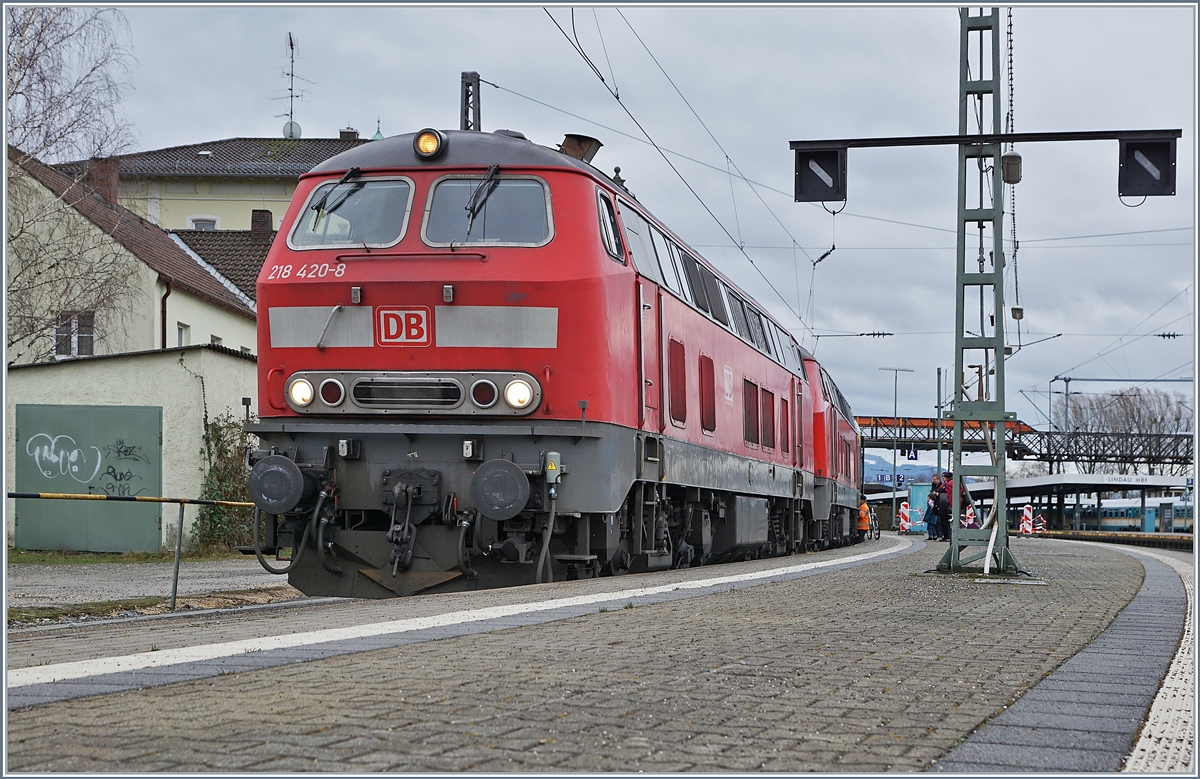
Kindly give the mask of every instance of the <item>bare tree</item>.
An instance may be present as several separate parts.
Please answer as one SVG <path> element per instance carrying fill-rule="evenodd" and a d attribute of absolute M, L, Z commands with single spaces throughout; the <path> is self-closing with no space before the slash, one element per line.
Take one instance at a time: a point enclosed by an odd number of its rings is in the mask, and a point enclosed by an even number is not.
<path fill-rule="evenodd" d="M 119 10 L 76 7 L 6 7 L 6 11 L 6 126 L 8 143 L 31 157 L 51 163 L 70 158 L 85 159 L 116 154 L 128 148 L 130 132 L 120 104 L 132 58 L 122 39 L 128 34 L 128 23 Z"/>
<path fill-rule="evenodd" d="M 1136 387 L 1123 391 L 1110 393 L 1072 395 L 1070 417 L 1071 432 L 1094 433 L 1122 433 L 1147 436 L 1188 434 L 1192 432 L 1193 415 L 1185 397 L 1147 388 Z M 1179 475 L 1188 471 L 1191 466 L 1163 464 L 1078 462 L 1077 467 L 1083 473 L 1140 473 L 1143 468 L 1148 475 L 1156 472 Z M 1066 418 L 1065 404 L 1060 399 L 1057 411 L 1061 418 Z"/>
<path fill-rule="evenodd" d="M 123 42 L 129 30 L 124 15 L 115 9 L 10 6 L 6 8 L 6 129 L 9 146 L 6 185 L 6 279 L 7 363 L 51 360 L 56 354 L 91 354 L 97 345 L 119 332 L 137 293 L 133 283 L 137 265 L 111 237 L 121 219 L 89 219 L 80 207 L 95 208 L 91 189 L 41 164 L 71 158 L 99 158 L 122 152 L 130 146 L 130 129 L 122 115 L 120 101 L 132 58 Z"/>

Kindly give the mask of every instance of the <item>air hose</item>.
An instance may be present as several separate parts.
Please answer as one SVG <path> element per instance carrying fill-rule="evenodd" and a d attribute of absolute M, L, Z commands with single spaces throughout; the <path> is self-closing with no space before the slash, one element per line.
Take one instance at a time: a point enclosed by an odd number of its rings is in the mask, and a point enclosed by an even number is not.
<path fill-rule="evenodd" d="M 478 573 L 469 566 L 469 556 L 466 551 L 466 533 L 472 522 L 465 520 L 459 521 L 459 532 L 457 548 L 458 560 L 458 566 L 465 576 L 473 579 L 478 577 Z M 478 514 L 476 514 L 476 522 L 478 519 Z"/>
<path fill-rule="evenodd" d="M 338 576 L 343 575 L 343 570 L 335 563 L 330 563 L 326 556 L 327 550 L 324 538 L 324 531 L 326 527 L 330 523 L 327 518 L 319 516 L 319 512 L 326 497 L 326 493 L 322 492 L 319 499 L 313 518 L 318 524 L 317 538 L 317 549 L 318 557 L 323 568 L 327 571 Z"/>
<path fill-rule="evenodd" d="M 553 582 L 552 563 L 548 558 L 548 551 L 556 517 L 556 505 L 557 495 L 555 487 L 551 487 L 549 491 L 550 505 L 550 511 L 544 535 L 542 548 L 539 557 L 537 569 L 536 583 L 541 583 L 543 566 L 547 569 L 547 582 Z"/>
<path fill-rule="evenodd" d="M 292 560 L 284 567 L 280 569 L 273 567 L 266 562 L 261 547 L 260 532 L 261 510 L 255 506 L 253 526 L 253 546 L 258 561 L 263 568 L 270 573 L 278 575 L 287 574 L 297 566 L 303 556 L 310 534 L 312 522 L 310 521 L 306 524 L 299 544 L 294 547 Z"/>

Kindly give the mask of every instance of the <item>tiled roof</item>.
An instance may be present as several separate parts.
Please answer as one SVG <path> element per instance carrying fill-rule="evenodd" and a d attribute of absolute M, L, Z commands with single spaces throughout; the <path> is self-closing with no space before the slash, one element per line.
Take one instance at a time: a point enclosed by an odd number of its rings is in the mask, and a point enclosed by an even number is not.
<path fill-rule="evenodd" d="M 123 177 L 156 176 L 253 176 L 296 178 L 333 156 L 371 141 L 365 139 L 343 140 L 334 138 L 293 139 L 273 138 L 233 138 L 117 156 L 119 175 Z M 87 161 L 74 161 L 53 166 L 68 175 L 79 176 L 86 171 Z M 211 152 L 202 157 L 201 152 Z"/>
<path fill-rule="evenodd" d="M 257 316 L 236 294 L 225 287 L 217 278 L 202 267 L 174 242 L 166 232 L 119 205 L 107 202 L 91 188 L 24 154 L 10 145 L 7 150 L 10 164 L 19 165 L 24 171 L 89 220 L 174 286 L 232 312 L 253 320 Z"/>
<path fill-rule="evenodd" d="M 276 233 L 272 231 L 263 238 L 254 238 L 249 230 L 172 230 L 172 234 L 176 235 L 194 252 L 232 282 L 251 300 L 256 300 L 256 281 Z"/>

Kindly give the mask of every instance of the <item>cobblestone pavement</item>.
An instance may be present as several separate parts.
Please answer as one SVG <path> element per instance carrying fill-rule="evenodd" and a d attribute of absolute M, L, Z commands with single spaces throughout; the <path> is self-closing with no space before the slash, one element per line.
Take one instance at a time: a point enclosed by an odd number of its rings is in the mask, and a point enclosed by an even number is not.
<path fill-rule="evenodd" d="M 6 591 L 9 606 L 52 606 L 170 595 L 174 563 L 113 563 L 69 565 L 39 565 L 19 564 L 7 566 Z M 285 586 L 286 578 L 268 574 L 252 556 L 245 559 L 206 561 L 181 561 L 178 593 L 182 595 L 206 594 L 211 592 Z"/>
<path fill-rule="evenodd" d="M 973 583 L 972 578 L 928 574 L 946 548 L 937 543 L 915 553 L 820 575 L 687 599 L 167 686 L 53 703 L 8 713 L 8 770 L 441 771 L 674 771 L 920 771 L 1091 641 L 1138 592 L 1143 568 L 1135 559 L 1110 549 L 1040 540 L 1014 544 L 1019 560 L 1047 586 Z"/>

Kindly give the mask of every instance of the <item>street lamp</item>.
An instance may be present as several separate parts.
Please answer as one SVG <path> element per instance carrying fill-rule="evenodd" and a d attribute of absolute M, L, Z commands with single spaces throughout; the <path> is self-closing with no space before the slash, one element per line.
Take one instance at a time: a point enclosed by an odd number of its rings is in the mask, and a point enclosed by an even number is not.
<path fill-rule="evenodd" d="M 893 421 L 893 446 L 892 479 L 892 519 L 894 528 L 899 528 L 896 519 L 896 473 L 897 443 L 899 435 L 899 427 L 897 419 L 898 409 L 898 372 L 913 372 L 914 369 L 887 367 L 879 367 L 881 371 L 894 371 L 894 398 Z"/>

